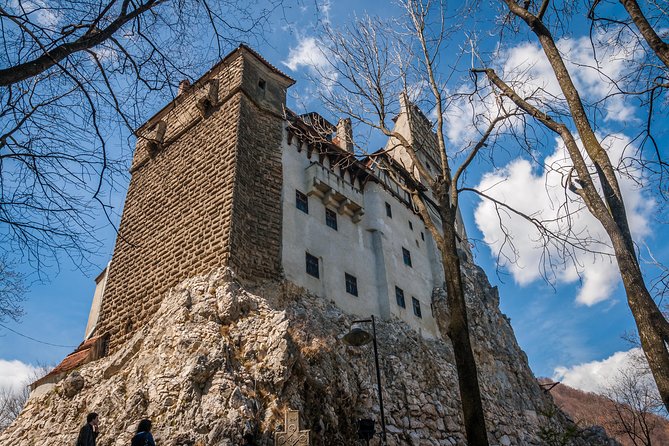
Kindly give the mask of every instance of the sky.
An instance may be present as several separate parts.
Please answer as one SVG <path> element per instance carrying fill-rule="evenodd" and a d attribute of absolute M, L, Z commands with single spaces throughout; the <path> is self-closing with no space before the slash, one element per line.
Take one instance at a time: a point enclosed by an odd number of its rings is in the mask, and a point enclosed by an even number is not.
<path fill-rule="evenodd" d="M 601 391 L 620 368 L 625 368 L 634 350 L 621 336 L 634 330 L 634 323 L 619 279 L 616 265 L 606 256 L 576 253 L 577 267 L 558 264 L 546 281 L 538 266 L 546 259 L 537 248 L 537 236 L 526 223 L 516 218 L 505 217 L 504 225 L 511 230 L 516 251 L 503 254 L 518 261 L 496 263 L 502 237 L 495 209 L 473 197 L 462 196 L 462 212 L 468 234 L 474 242 L 475 261 L 485 269 L 492 284 L 499 287 L 501 310 L 509 316 L 519 344 L 527 354 L 535 376 L 550 377 L 587 391 Z M 21 386 L 36 366 L 56 364 L 82 341 L 94 288 L 94 279 L 111 257 L 115 235 L 113 227 L 100 223 L 98 236 L 103 242 L 89 269 L 80 270 L 65 259 L 48 271 L 49 280 L 42 281 L 30 274 L 30 265 L 19 265 L 30 277 L 24 317 L 18 322 L 5 322 L 0 328 L 0 386 Z M 263 47 L 256 49 L 273 64 L 298 81 L 289 91 L 288 106 L 297 110 L 306 108 L 327 114 L 315 93 L 324 86 L 311 82 L 317 70 L 327 68 L 327 57 L 319 47 L 319 29 L 326 23 L 338 27 L 365 13 L 387 17 L 400 12 L 385 1 L 365 2 L 345 1 L 301 2 L 288 8 L 275 18 Z M 541 212 L 542 217 L 558 221 L 561 216 L 560 200 L 565 199 L 558 174 L 568 168 L 562 145 L 547 136 L 543 147 L 530 155 L 509 149 L 495 166 L 479 163 L 468 180 L 530 214 Z M 493 43 L 483 44 L 484 51 L 497 51 L 496 68 L 506 73 L 516 73 L 524 79 L 521 89 L 539 88 L 551 94 L 559 94 L 544 57 L 534 40 L 521 40 L 500 48 Z M 654 255 L 661 260 L 669 256 L 665 232 L 656 218 L 660 208 L 652 196 L 638 187 L 636 181 L 623 179 L 622 183 L 635 240 L 642 250 L 652 245 Z M 592 55 L 587 26 L 577 24 L 559 42 L 579 87 L 594 99 L 605 96 L 611 87 L 598 73 L 578 68 L 590 63 Z M 601 125 L 605 143 L 615 157 L 624 158 L 633 129 L 641 122 L 632 104 L 616 98 L 604 104 Z M 460 147 L 476 135 L 468 120 L 468 104 L 455 101 L 446 113 L 448 142 L 453 147 Z M 603 239 L 602 228 L 587 213 L 579 212 L 574 219 L 576 228 Z M 614 77 L 624 72 L 626 66 L 620 54 L 611 54 L 602 70 Z M 123 182 L 112 198 L 117 224 L 123 203 L 125 187 Z M 497 17 L 495 11 L 487 11 L 477 19 L 482 30 Z M 467 88 L 467 75 L 448 86 L 454 90 Z M 559 256 L 557 249 L 548 247 L 550 255 Z M 203 65 L 196 75 L 203 74 L 209 67 Z"/>

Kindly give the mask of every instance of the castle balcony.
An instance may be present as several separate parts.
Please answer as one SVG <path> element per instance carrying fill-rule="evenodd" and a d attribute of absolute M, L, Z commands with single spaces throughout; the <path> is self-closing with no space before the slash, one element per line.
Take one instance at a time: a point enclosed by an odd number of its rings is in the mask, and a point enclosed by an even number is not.
<path fill-rule="evenodd" d="M 339 214 L 350 216 L 352 221 L 356 223 L 360 221 L 364 213 L 363 202 L 363 195 L 361 190 L 357 188 L 351 183 L 322 164 L 317 162 L 312 162 L 306 169 L 306 187 L 307 195 L 319 197 L 324 205 L 336 209 Z"/>

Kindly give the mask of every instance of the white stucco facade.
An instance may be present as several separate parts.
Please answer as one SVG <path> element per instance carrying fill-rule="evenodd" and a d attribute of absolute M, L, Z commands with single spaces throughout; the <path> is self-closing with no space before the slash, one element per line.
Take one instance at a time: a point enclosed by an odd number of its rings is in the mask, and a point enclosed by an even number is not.
<path fill-rule="evenodd" d="M 109 262 L 102 272 L 95 278 L 96 286 L 89 314 L 87 325 L 85 331 L 84 340 L 90 339 L 97 325 L 98 320 L 103 298 L 105 286 L 106 286 L 110 264 Z"/>
<path fill-rule="evenodd" d="M 404 321 L 428 338 L 439 336 L 431 306 L 433 288 L 443 286 L 443 271 L 437 247 L 420 217 L 412 209 L 406 194 L 389 176 L 377 171 L 365 182 L 337 164 L 337 156 L 307 150 L 299 140 L 288 137 L 287 122 L 282 144 L 283 180 L 282 202 L 283 216 L 282 243 L 282 265 L 285 278 L 321 296 L 333 300 L 338 307 L 351 314 L 366 317 L 372 314 L 385 319 L 396 317 Z M 318 278 L 307 272 L 307 254 L 318 258 Z M 346 274 L 356 277 L 358 296 L 347 291 Z M 337 214 L 337 230 L 333 229 L 326 222 L 326 208 Z M 297 192 L 306 195 L 308 212 L 297 207 Z M 396 287 L 403 291 L 404 307 L 398 304 Z M 411 265 L 406 265 L 404 249 L 409 253 Z M 417 300 L 421 311 L 415 310 L 413 299 Z"/>

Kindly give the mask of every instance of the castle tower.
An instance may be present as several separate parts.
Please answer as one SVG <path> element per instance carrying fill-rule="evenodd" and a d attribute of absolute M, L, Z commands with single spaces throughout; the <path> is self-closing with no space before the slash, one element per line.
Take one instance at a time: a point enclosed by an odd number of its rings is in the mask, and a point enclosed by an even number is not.
<path fill-rule="evenodd" d="M 244 280 L 260 280 L 278 277 L 281 267 L 281 193 L 282 183 L 281 146 L 286 89 L 295 82 L 243 44 L 192 85 L 182 84 L 178 97 L 137 130 L 138 139 L 131 169 L 131 178 L 118 235 L 104 290 L 104 295 L 94 335 L 109 335 L 109 346 L 112 351 L 127 339 L 159 307 L 161 296 L 170 288 L 187 278 L 221 266 L 229 266 Z"/>
<path fill-rule="evenodd" d="M 395 119 L 395 124 L 393 131 L 403 135 L 414 147 L 417 157 L 426 169 L 434 175 L 438 174 L 440 163 L 439 147 L 436 135 L 432 129 L 432 124 L 419 108 L 409 100 L 406 94 L 402 93 L 400 97 L 400 112 Z M 396 138 L 389 138 L 384 150 L 417 179 L 427 185 L 425 179 L 421 175 L 407 151 Z"/>

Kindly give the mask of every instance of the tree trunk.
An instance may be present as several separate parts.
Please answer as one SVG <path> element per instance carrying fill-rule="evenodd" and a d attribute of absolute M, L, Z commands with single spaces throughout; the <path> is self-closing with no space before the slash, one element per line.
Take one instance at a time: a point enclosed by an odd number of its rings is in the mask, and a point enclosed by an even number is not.
<path fill-rule="evenodd" d="M 628 304 L 635 320 L 642 347 L 665 407 L 669 411 L 669 355 L 667 348 L 669 337 L 666 320 L 647 289 L 635 254 L 627 249 L 625 241 L 620 237 L 611 236 L 622 280 L 626 291 Z"/>
<path fill-rule="evenodd" d="M 458 376 L 458 381 L 468 446 L 488 446 L 488 442 L 485 419 L 482 404 L 476 364 L 470 340 L 464 289 L 459 257 L 457 248 L 455 222 L 456 208 L 452 207 L 446 199 L 441 203 L 442 215 L 443 243 L 439 248 L 441 253 L 445 276 L 445 283 L 447 294 L 447 304 L 450 311 L 450 321 L 446 331 L 452 343 Z"/>
<path fill-rule="evenodd" d="M 627 11 L 630 17 L 637 27 L 649 46 L 669 70 L 669 44 L 665 43 L 656 32 L 643 13 L 636 0 L 620 0 L 620 2 Z"/>
<path fill-rule="evenodd" d="M 600 221 L 611 240 L 630 308 L 636 323 L 642 346 L 665 407 L 669 410 L 669 351 L 666 346 L 669 339 L 669 324 L 662 314 L 646 287 L 636 254 L 618 181 L 608 153 L 604 150 L 596 136 L 578 93 L 550 31 L 539 17 L 533 15 L 513 0 L 503 0 L 511 12 L 526 22 L 537 37 L 557 79 L 586 152 L 595 167 L 602 191 L 600 195 L 581 154 L 576 147 L 573 137 L 563 124 L 558 125 L 543 113 L 531 113 L 536 109 L 512 91 L 509 96 L 515 103 L 538 119 L 548 127 L 561 135 L 566 144 L 581 184 L 579 192 L 591 214 Z"/>

